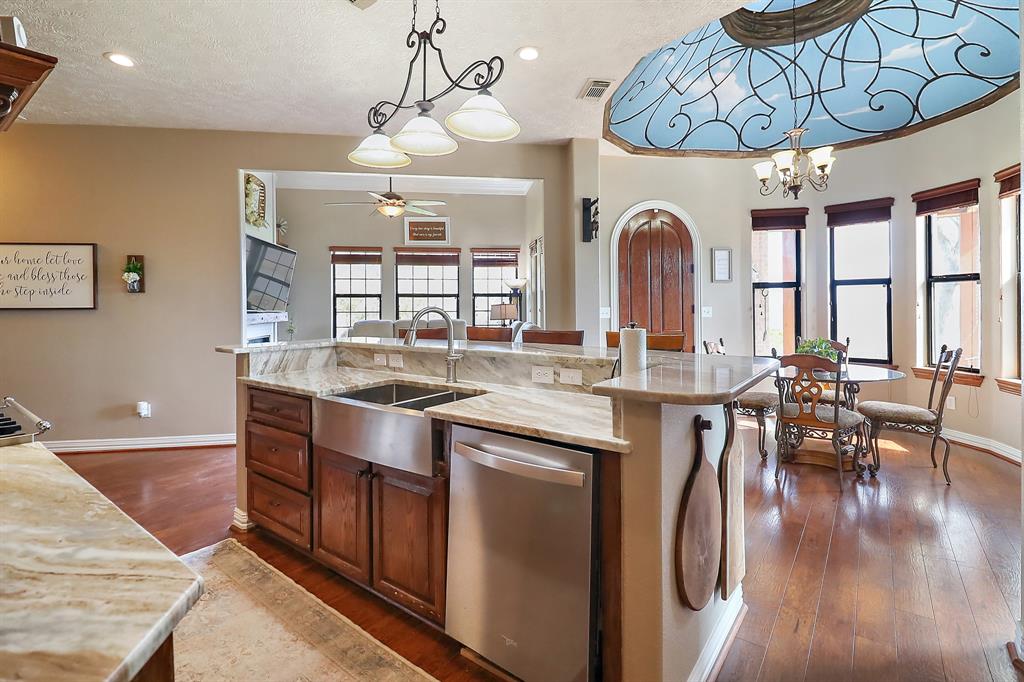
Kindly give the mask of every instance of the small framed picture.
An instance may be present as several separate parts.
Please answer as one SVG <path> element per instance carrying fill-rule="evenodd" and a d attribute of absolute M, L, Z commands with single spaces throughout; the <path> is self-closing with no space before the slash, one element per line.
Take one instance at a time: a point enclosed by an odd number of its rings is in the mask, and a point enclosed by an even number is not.
<path fill-rule="evenodd" d="M 733 278 L 732 257 L 732 249 L 720 247 L 711 247 L 712 274 L 711 282 L 731 282 Z"/>
<path fill-rule="evenodd" d="M 451 241 L 449 217 L 405 217 L 405 245 L 428 246 L 449 245 Z"/>

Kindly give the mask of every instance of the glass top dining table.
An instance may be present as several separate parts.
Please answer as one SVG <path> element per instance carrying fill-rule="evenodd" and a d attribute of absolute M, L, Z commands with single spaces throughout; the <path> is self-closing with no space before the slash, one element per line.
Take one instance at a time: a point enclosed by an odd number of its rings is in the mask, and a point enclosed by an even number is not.
<path fill-rule="evenodd" d="M 843 387 L 843 392 L 850 410 L 855 408 L 861 384 L 868 383 L 899 380 L 906 377 L 906 373 L 885 366 L 854 363 L 848 363 L 840 374 Z M 820 380 L 833 383 L 837 381 L 836 372 L 815 371 L 815 377 Z M 797 375 L 798 368 L 792 367 L 784 367 L 779 369 L 780 377 L 791 379 Z"/>

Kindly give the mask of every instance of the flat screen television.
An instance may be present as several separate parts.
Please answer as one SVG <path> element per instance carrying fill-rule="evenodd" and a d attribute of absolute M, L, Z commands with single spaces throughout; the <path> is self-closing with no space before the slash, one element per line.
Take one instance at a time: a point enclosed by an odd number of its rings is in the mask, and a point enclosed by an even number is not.
<path fill-rule="evenodd" d="M 290 249 L 247 235 L 246 240 L 246 293 L 247 309 L 252 312 L 284 312 L 287 306 L 297 253 Z"/>

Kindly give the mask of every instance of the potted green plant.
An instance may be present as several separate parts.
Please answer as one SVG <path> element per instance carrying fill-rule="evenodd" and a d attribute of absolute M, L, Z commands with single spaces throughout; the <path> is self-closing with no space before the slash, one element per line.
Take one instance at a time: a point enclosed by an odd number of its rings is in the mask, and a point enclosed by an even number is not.
<path fill-rule="evenodd" d="M 133 258 L 128 261 L 124 267 L 122 277 L 126 284 L 129 293 L 139 293 L 141 290 L 141 282 L 143 274 L 143 265 Z"/>
<path fill-rule="evenodd" d="M 810 339 L 805 339 L 801 341 L 796 350 L 798 354 L 812 354 L 832 360 L 834 362 L 838 360 L 838 352 L 832 348 L 830 339 L 821 337 Z"/>

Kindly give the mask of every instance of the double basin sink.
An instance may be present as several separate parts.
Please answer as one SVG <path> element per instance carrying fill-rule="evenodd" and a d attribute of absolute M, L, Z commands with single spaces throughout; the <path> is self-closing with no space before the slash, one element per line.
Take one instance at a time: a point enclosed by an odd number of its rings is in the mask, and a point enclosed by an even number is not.
<path fill-rule="evenodd" d="M 436 462 L 443 457 L 443 435 L 423 413 L 426 408 L 453 402 L 480 394 L 444 387 L 432 387 L 400 382 L 390 382 L 382 385 L 316 398 L 313 402 L 313 444 L 360 459 L 424 476 L 434 476 Z"/>

